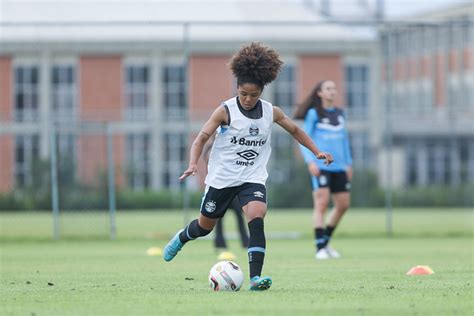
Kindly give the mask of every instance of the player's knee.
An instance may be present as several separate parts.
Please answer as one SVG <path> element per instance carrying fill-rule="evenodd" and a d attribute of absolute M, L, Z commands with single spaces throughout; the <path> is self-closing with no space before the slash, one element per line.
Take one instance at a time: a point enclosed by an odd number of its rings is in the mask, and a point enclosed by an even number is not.
<path fill-rule="evenodd" d="M 350 202 L 349 200 L 347 201 L 343 201 L 339 203 L 338 202 L 337 208 L 340 212 L 344 212 L 347 211 L 347 210 L 350 206 Z"/>
<path fill-rule="evenodd" d="M 191 238 L 193 238 L 202 237 L 207 235 L 211 232 L 213 227 L 210 228 L 201 226 L 201 225 L 200 221 L 196 220 L 193 220 L 188 226 L 188 233 Z"/>
<path fill-rule="evenodd" d="M 213 219 L 209 218 L 206 217 L 201 215 L 198 219 L 198 223 L 201 228 L 207 231 L 209 231 L 209 233 L 213 230 L 216 225 L 218 221 L 217 219 Z"/>
<path fill-rule="evenodd" d="M 329 199 L 318 199 L 316 202 L 316 211 L 320 213 L 324 213 L 327 209 L 329 205 Z"/>

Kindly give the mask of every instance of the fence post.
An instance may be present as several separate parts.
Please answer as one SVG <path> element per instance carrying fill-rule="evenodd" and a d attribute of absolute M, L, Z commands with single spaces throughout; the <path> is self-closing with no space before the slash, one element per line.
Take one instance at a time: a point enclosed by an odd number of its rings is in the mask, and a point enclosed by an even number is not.
<path fill-rule="evenodd" d="M 392 58 L 393 54 L 392 39 L 393 26 L 389 25 L 385 35 L 382 38 L 383 49 L 382 49 L 384 56 L 383 55 L 384 65 L 386 70 L 385 75 L 385 95 L 384 99 L 385 107 L 385 122 L 386 128 L 385 133 L 385 149 L 386 147 L 385 160 L 386 184 L 385 191 L 386 217 L 386 230 L 387 236 L 391 237 L 393 233 L 393 227 L 392 216 L 393 212 L 392 203 L 392 159 L 390 152 L 392 148 L 391 110 L 393 94 L 393 68 Z"/>
<path fill-rule="evenodd" d="M 59 239 L 60 224 L 59 219 L 59 203 L 58 184 L 57 169 L 58 171 L 57 165 L 56 132 L 56 128 L 54 123 L 51 128 L 50 135 L 50 163 L 51 185 L 51 191 L 52 193 L 51 198 L 53 217 L 53 237 L 55 240 Z"/>
<path fill-rule="evenodd" d="M 105 123 L 106 125 L 107 150 L 108 172 L 108 193 L 110 229 L 110 238 L 114 241 L 116 238 L 116 206 L 115 183 L 115 170 L 113 150 L 113 137 L 111 128 L 109 123 Z"/>
<path fill-rule="evenodd" d="M 190 130 L 189 107 L 189 79 L 188 77 L 189 73 L 188 69 L 189 65 L 190 45 L 190 23 L 186 22 L 183 26 L 183 35 L 184 55 L 186 83 L 185 88 L 186 101 L 188 106 L 188 110 L 186 114 L 186 119 L 188 123 L 186 126 L 186 144 L 189 144 Z M 189 221 L 190 201 L 190 196 L 187 181 L 188 183 L 189 179 L 184 181 L 181 186 L 183 194 L 183 217 L 184 225 L 187 225 Z M 186 148 L 190 148 L 187 145 Z"/>

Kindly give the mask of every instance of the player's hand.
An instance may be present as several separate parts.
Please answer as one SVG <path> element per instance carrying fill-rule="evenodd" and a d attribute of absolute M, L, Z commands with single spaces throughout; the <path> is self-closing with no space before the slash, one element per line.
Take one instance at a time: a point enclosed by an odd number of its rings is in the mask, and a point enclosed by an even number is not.
<path fill-rule="evenodd" d="M 183 173 L 179 178 L 181 181 L 185 179 L 186 178 L 191 175 L 194 176 L 196 174 L 197 170 L 197 165 L 190 165 Z"/>
<path fill-rule="evenodd" d="M 331 154 L 329 153 L 325 153 L 321 152 L 317 155 L 317 159 L 325 159 L 324 164 L 328 165 L 332 163 L 333 162 L 333 158 Z"/>
<path fill-rule="evenodd" d="M 308 170 L 311 175 L 314 176 L 318 177 L 320 174 L 320 170 L 317 165 L 317 164 L 313 162 L 308 164 Z"/>

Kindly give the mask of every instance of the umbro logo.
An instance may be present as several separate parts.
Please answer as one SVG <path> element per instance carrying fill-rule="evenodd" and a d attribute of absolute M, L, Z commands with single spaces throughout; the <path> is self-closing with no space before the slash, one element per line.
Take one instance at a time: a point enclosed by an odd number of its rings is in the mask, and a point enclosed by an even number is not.
<path fill-rule="evenodd" d="M 258 158 L 258 153 L 256 151 L 252 150 L 246 150 L 244 151 L 236 153 L 242 158 L 243 158 L 248 161 L 250 160 L 254 160 L 257 156 Z"/>

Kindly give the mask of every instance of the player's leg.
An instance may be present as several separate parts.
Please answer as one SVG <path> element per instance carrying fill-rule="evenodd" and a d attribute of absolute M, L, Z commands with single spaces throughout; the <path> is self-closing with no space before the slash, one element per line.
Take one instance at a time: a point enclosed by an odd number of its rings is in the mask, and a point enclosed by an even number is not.
<path fill-rule="evenodd" d="M 330 257 L 325 248 L 324 228 L 325 222 L 325 216 L 326 212 L 329 202 L 330 197 L 329 184 L 329 180 L 327 177 L 327 173 L 322 172 L 320 176 L 316 177 L 312 176 L 313 194 L 313 218 L 314 236 L 314 240 L 316 248 L 316 259 L 329 259 Z"/>
<path fill-rule="evenodd" d="M 208 235 L 214 227 L 218 219 L 208 218 L 204 216 L 205 215 L 200 214 L 199 218 L 192 221 L 183 229 L 177 232 L 164 248 L 163 257 L 165 261 L 171 261 L 188 241 L 201 237 Z"/>
<path fill-rule="evenodd" d="M 350 206 L 350 193 L 348 192 L 340 192 L 338 193 L 334 193 L 332 194 L 332 198 L 334 205 L 334 207 L 332 212 L 328 220 L 328 226 L 333 228 L 334 229 L 338 224 Z"/>
<path fill-rule="evenodd" d="M 223 218 L 222 218 L 218 220 L 215 227 L 215 235 L 214 244 L 216 249 L 218 250 L 222 250 L 227 248 L 227 246 L 223 231 Z"/>
<path fill-rule="evenodd" d="M 212 231 L 218 219 L 224 216 L 228 206 L 236 193 L 234 188 L 216 189 L 212 187 L 207 187 L 203 199 L 201 207 L 201 213 L 198 219 L 194 220 L 183 229 L 177 232 L 174 236 L 168 243 L 164 249 L 163 254 L 164 261 L 171 261 L 188 241 L 207 235 Z"/>
<path fill-rule="evenodd" d="M 326 240 L 326 247 L 333 258 L 334 257 L 340 257 L 339 253 L 327 245 L 328 245 L 337 226 L 344 215 L 350 206 L 350 184 L 345 173 L 344 172 L 334 174 L 331 183 L 332 200 L 334 205 L 333 209 L 330 215 L 325 229 L 324 236 Z"/>
<path fill-rule="evenodd" d="M 231 204 L 231 208 L 233 209 L 236 216 L 237 223 L 241 242 L 242 247 L 246 248 L 248 247 L 249 239 L 245 223 L 243 216 L 243 210 L 238 199 L 238 197 L 235 197 L 232 202 Z"/>
<path fill-rule="evenodd" d="M 242 208 L 247 219 L 250 237 L 249 238 L 248 251 L 250 279 L 250 290 L 260 291 L 269 289 L 272 283 L 271 278 L 266 276 L 262 277 L 261 274 L 263 266 L 266 248 L 266 242 L 264 228 L 264 219 L 267 210 L 266 201 L 266 190 L 264 186 L 260 184 L 244 184 L 241 191 L 239 194 L 239 199 L 243 206 Z"/>

